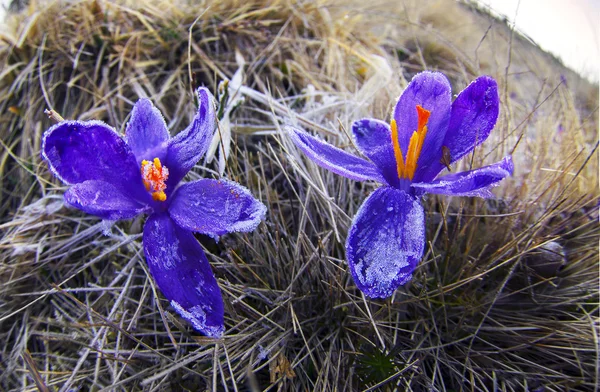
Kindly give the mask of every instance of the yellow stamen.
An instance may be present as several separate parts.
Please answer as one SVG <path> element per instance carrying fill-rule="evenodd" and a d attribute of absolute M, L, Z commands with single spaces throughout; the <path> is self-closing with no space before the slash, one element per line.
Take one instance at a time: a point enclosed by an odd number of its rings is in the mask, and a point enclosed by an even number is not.
<path fill-rule="evenodd" d="M 427 132 L 427 125 L 431 112 L 418 105 L 416 107 L 418 118 L 418 124 L 417 129 L 411 136 L 409 143 L 408 151 L 406 155 L 406 161 L 404 161 L 398 138 L 398 131 L 395 119 L 391 121 L 391 128 L 393 147 L 397 165 L 398 178 L 403 178 L 413 180 L 417 167 L 417 163 L 421 153 Z"/>
<path fill-rule="evenodd" d="M 399 143 L 397 124 L 395 120 L 396 119 L 392 119 L 390 124 L 391 128 L 391 136 L 393 145 L 394 155 L 396 159 L 397 167 L 398 178 L 402 178 L 405 168 L 403 156 Z"/>
<path fill-rule="evenodd" d="M 166 200 L 166 195 L 164 191 L 159 191 L 161 192 L 153 192 L 152 195 L 153 200 L 162 202 Z"/>

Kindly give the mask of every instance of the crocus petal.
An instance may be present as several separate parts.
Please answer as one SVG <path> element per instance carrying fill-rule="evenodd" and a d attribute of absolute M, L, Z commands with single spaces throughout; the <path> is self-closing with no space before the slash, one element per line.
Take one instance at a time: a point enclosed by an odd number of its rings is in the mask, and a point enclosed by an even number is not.
<path fill-rule="evenodd" d="M 328 143 L 309 135 L 300 130 L 289 127 L 288 130 L 292 140 L 298 148 L 304 152 L 310 159 L 320 166 L 342 176 L 358 181 L 373 180 L 386 184 L 386 180 L 373 163 L 348 153 Z"/>
<path fill-rule="evenodd" d="M 166 153 L 166 148 L 169 137 L 169 133 L 164 118 L 161 113 L 152 103 L 149 99 L 143 98 L 136 102 L 131 113 L 131 118 L 127 125 L 125 133 L 125 139 L 135 155 L 138 163 L 144 160 L 152 161 L 155 157 L 164 162 Z"/>
<path fill-rule="evenodd" d="M 452 105 L 450 121 L 442 145 L 448 148 L 450 155 L 450 163 L 455 162 L 471 152 L 487 139 L 497 120 L 499 112 L 499 99 L 496 80 L 488 76 L 481 76 L 474 81 L 460 93 Z M 435 160 L 427 172 L 420 176 L 419 181 L 427 182 L 437 176 L 444 166 L 439 160 Z M 438 151 L 440 159 L 442 151 Z"/>
<path fill-rule="evenodd" d="M 265 216 L 266 208 L 263 204 L 254 198 L 248 189 L 234 182 L 225 180 L 202 179 L 181 185 L 174 193 L 169 209 L 170 216 L 180 227 L 193 231 L 216 236 L 231 232 L 248 232 L 254 230 Z"/>
<path fill-rule="evenodd" d="M 472 151 L 478 145 L 482 143 L 487 139 L 497 120 L 499 112 L 499 99 L 496 80 L 488 76 L 481 76 L 474 81 L 461 92 L 453 103 L 450 122 L 443 144 L 449 148 L 451 155 L 451 162 L 455 162 Z"/>
<path fill-rule="evenodd" d="M 410 185 L 414 188 L 424 193 L 431 193 L 458 196 L 475 196 L 485 198 L 494 197 L 490 189 L 498 184 L 498 182 L 508 176 L 512 175 L 514 167 L 511 156 L 507 156 L 501 161 L 491 165 L 465 172 L 450 174 L 439 178 L 429 183 L 414 183 Z"/>
<path fill-rule="evenodd" d="M 449 81 L 443 74 L 436 72 L 421 72 L 414 77 L 400 97 L 396 105 L 393 117 L 397 124 L 399 144 L 405 159 L 411 137 L 418 127 L 418 115 L 416 107 L 419 105 L 431 113 L 427 125 L 427 130 L 420 156 L 417 162 L 417 171 L 415 175 L 415 179 L 419 177 L 419 172 L 423 170 L 433 162 L 442 158 L 439 154 L 450 117 L 451 101 L 451 87 Z"/>
<path fill-rule="evenodd" d="M 148 207 L 132 198 L 121 190 L 110 183 L 98 180 L 89 180 L 74 185 L 66 191 L 64 197 L 66 202 L 70 205 L 90 214 L 106 219 L 111 220 L 130 219 L 146 211 Z"/>
<path fill-rule="evenodd" d="M 55 125 L 44 133 L 42 143 L 42 156 L 47 162 L 54 175 L 67 184 L 75 184 L 90 180 L 98 180 L 110 183 L 123 192 L 141 201 L 149 201 L 149 196 L 143 185 L 140 173 L 140 168 L 130 148 L 114 129 L 99 121 L 64 121 Z"/>
<path fill-rule="evenodd" d="M 394 154 L 393 145 L 391 139 L 391 132 L 389 124 L 379 120 L 367 118 L 353 122 L 352 129 L 356 143 L 360 151 L 374 163 L 390 185 L 396 185 L 399 181 L 398 177 L 397 164 Z"/>
<path fill-rule="evenodd" d="M 167 150 L 167 156 L 165 161 L 165 165 L 169 170 L 170 174 L 167 183 L 168 189 L 173 189 L 187 173 L 200 159 L 205 153 L 209 146 L 216 127 L 216 116 L 212 94 L 205 88 L 201 87 L 197 91 L 199 107 L 196 116 L 188 127 L 173 138 L 169 140 Z"/>
<path fill-rule="evenodd" d="M 151 273 L 157 285 L 176 311 L 184 318 L 190 322 L 195 329 L 211 337 L 220 337 L 224 330 L 224 310 L 222 298 L 219 287 L 203 250 L 191 232 L 179 227 L 171 220 L 167 214 L 154 214 L 148 219 L 144 227 L 143 242 L 146 259 Z"/>
<path fill-rule="evenodd" d="M 423 208 L 418 200 L 401 190 L 389 187 L 380 187 L 371 194 L 361 206 L 352 223 L 346 243 L 346 252 L 351 272 L 357 287 L 369 297 L 376 298 L 387 298 L 401 285 L 409 281 L 423 253 L 425 242 L 425 220 Z"/>

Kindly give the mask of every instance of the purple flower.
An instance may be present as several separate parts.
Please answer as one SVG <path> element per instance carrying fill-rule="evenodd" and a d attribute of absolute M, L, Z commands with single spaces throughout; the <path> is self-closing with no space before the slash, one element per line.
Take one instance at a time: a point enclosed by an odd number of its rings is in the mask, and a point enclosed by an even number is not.
<path fill-rule="evenodd" d="M 383 184 L 365 200 L 353 220 L 346 242 L 346 253 L 350 269 L 356 285 L 370 298 L 388 298 L 395 289 L 409 281 L 423 253 L 425 245 L 425 215 L 419 199 L 426 193 L 465 196 L 492 197 L 491 188 L 514 171 L 510 155 L 497 163 L 474 170 L 437 177 L 442 170 L 471 152 L 488 137 L 497 120 L 499 109 L 499 101 L 496 81 L 484 75 L 473 82 L 452 102 L 450 84 L 442 73 L 422 72 L 414 77 L 398 100 L 390 124 L 374 119 L 364 119 L 354 122 L 352 129 L 358 148 L 370 161 L 349 154 L 300 130 L 290 129 L 291 140 L 315 163 L 333 172 L 357 181 L 374 180 Z"/>
<path fill-rule="evenodd" d="M 144 252 L 151 273 L 156 283 L 175 310 L 192 324 L 195 329 L 209 336 L 218 337 L 224 332 L 223 300 L 217 283 L 202 249 L 192 232 L 200 232 L 214 237 L 233 231 L 249 232 L 256 228 L 265 215 L 266 207 L 254 198 L 249 190 L 234 182 L 226 180 L 203 179 L 186 183 L 180 183 L 183 178 L 207 150 L 216 127 L 216 120 L 212 96 L 204 87 L 197 90 L 199 101 L 198 111 L 190 126 L 171 139 L 162 115 L 148 99 L 141 99 L 135 104 L 123 138 L 114 128 L 100 121 L 64 121 L 47 130 L 43 135 L 42 154 L 54 175 L 70 186 L 64 197 L 68 204 L 91 214 L 110 220 L 129 219 L 144 213 L 150 214 L 143 231 Z"/>

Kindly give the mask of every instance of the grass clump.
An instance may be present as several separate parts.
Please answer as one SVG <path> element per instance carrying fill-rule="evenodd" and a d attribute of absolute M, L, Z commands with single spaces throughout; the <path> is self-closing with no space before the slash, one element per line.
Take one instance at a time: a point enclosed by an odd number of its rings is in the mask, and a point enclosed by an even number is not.
<path fill-rule="evenodd" d="M 0 136 L 2 141 L 0 211 L 0 338 L 0 387 L 5 390 L 186 390 L 541 390 L 596 390 L 598 381 L 598 224 L 597 91 L 538 51 L 499 21 L 454 2 L 409 2 L 394 10 L 386 3 L 321 2 L 298 5 L 275 1 L 184 3 L 36 2 L 8 17 L 0 49 Z M 66 118 L 102 119 L 122 130 L 134 101 L 147 95 L 165 115 L 169 129 L 182 129 L 194 113 L 193 85 L 204 84 L 216 93 L 220 81 L 230 79 L 241 71 L 243 86 L 235 91 L 244 100 L 231 115 L 232 147 L 224 173 L 248 186 L 268 207 L 268 218 L 255 233 L 225 236 L 217 243 L 199 236 L 224 294 L 227 333 L 218 342 L 198 335 L 172 312 L 151 281 L 141 251 L 141 221 L 108 223 L 64 207 L 60 188 L 39 159 L 40 134 L 51 124 L 42 111 L 50 107 Z M 490 139 L 462 164 L 477 166 L 513 153 L 516 175 L 496 190 L 498 200 L 427 198 L 427 250 L 413 281 L 387 300 L 366 300 L 356 288 L 347 270 L 343 244 L 352 216 L 375 185 L 352 182 L 318 168 L 300 154 L 280 128 L 287 123 L 305 128 L 348 150 L 354 149 L 347 132 L 353 120 L 366 116 L 387 119 L 392 104 L 410 77 L 424 68 L 446 72 L 458 92 L 477 74 L 488 73 L 499 81 L 502 102 L 500 119 Z M 198 165 L 189 177 L 214 176 L 215 163 Z"/>

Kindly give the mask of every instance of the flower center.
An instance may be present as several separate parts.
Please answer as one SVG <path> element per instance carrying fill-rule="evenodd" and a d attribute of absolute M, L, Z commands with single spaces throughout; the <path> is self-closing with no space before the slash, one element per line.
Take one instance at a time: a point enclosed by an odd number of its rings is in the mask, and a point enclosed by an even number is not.
<path fill-rule="evenodd" d="M 404 178 L 412 181 L 417 168 L 417 164 L 423 145 L 424 140 L 427 133 L 427 125 L 431 112 L 418 105 L 416 107 L 418 118 L 418 123 L 417 130 L 413 132 L 409 142 L 408 151 L 406 155 L 406 161 L 404 160 L 402 151 L 399 142 L 397 125 L 395 119 L 392 119 L 390 126 L 391 128 L 391 135 L 397 167 L 398 178 Z"/>
<path fill-rule="evenodd" d="M 153 200 L 158 201 L 165 201 L 167 197 L 164 191 L 167 187 L 165 183 L 169 175 L 169 171 L 167 167 L 162 166 L 159 158 L 154 158 L 153 163 L 146 160 L 141 161 L 141 171 L 142 179 L 147 191 L 151 192 Z"/>

